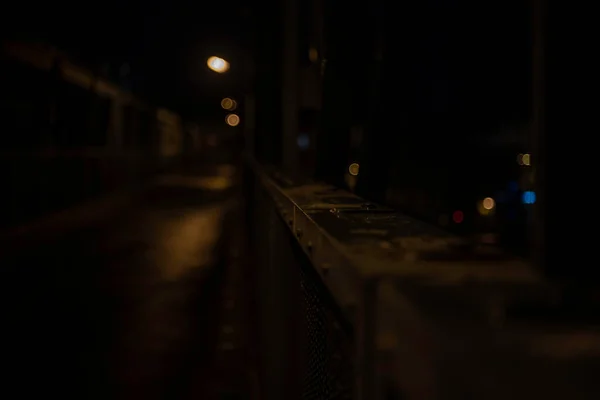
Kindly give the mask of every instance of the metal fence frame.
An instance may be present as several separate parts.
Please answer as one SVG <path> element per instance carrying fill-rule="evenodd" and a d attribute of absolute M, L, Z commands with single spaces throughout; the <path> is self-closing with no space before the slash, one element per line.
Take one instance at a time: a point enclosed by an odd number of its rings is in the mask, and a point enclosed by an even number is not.
<path fill-rule="evenodd" d="M 266 399 L 298 398 L 307 399 L 452 399 L 563 398 L 586 388 L 585 395 L 576 398 L 595 398 L 599 389 L 590 375 L 589 362 L 599 362 L 600 350 L 584 355 L 563 347 L 580 334 L 553 319 L 535 322 L 540 309 L 549 309 L 559 301 L 559 291 L 544 280 L 534 267 L 521 260 L 509 257 L 490 248 L 482 248 L 391 210 L 329 185 L 290 179 L 276 170 L 250 161 L 247 188 L 253 214 L 250 218 L 262 297 L 261 322 L 262 383 Z M 315 367 L 310 360 L 316 346 L 327 346 L 310 339 L 310 312 L 303 306 L 302 279 L 314 280 L 326 290 L 320 295 L 333 300 L 322 308 L 333 308 L 334 325 L 348 323 L 348 335 L 342 340 L 328 329 L 319 336 L 322 343 L 347 342 L 351 350 L 327 356 L 323 366 Z M 352 367 L 351 388 L 347 391 L 335 389 L 336 382 L 348 382 L 348 378 L 332 370 L 336 356 L 340 363 Z M 335 377 L 321 379 L 325 384 L 316 389 L 306 382 L 310 373 Z M 600 336 L 592 329 L 587 334 L 600 344 Z M 575 369 L 581 373 L 580 378 L 572 379 Z M 301 275 L 308 265 L 310 276 Z"/>

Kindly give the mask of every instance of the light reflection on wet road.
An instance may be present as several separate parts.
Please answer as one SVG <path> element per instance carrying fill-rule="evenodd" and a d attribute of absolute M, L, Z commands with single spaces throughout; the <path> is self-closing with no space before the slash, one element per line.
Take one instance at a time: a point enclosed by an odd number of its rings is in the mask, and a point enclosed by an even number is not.
<path fill-rule="evenodd" d="M 139 201 L 120 214 L 99 224 L 79 229 L 30 246 L 25 246 L 11 252 L 4 245 L 2 263 L 3 329 L 6 335 L 1 348 L 4 367 L 11 372 L 1 380 L 7 383 L 5 391 L 12 387 L 18 399 L 41 392 L 47 395 L 84 399 L 171 399 L 186 398 L 186 391 L 195 379 L 195 375 L 211 359 L 215 341 L 217 311 L 215 305 L 222 276 L 220 251 L 226 250 L 226 217 L 229 204 L 226 195 L 209 194 L 213 199 L 209 201 L 204 191 L 192 185 L 164 185 L 149 192 Z"/>

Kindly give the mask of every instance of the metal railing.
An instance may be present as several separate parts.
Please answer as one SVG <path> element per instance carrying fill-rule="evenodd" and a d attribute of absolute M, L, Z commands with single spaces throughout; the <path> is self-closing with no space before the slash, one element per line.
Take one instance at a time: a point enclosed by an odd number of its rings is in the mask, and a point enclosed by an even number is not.
<path fill-rule="evenodd" d="M 559 291 L 547 282 L 527 263 L 507 256 L 493 248 L 474 244 L 329 185 L 290 179 L 271 169 L 252 163 L 246 181 L 254 246 L 260 283 L 262 378 L 264 399 L 468 399 L 597 398 L 599 385 L 594 382 L 592 366 L 600 363 L 600 337 L 595 330 L 563 323 L 553 311 L 559 302 Z"/>

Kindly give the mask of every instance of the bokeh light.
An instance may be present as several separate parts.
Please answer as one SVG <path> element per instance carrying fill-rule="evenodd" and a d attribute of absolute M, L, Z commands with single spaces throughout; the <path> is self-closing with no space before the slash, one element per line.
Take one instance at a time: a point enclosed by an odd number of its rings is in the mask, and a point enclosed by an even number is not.
<path fill-rule="evenodd" d="M 522 203 L 525 204 L 534 204 L 536 201 L 536 193 L 532 191 L 524 191 L 522 195 Z"/>
<path fill-rule="evenodd" d="M 483 208 L 487 210 L 491 210 L 495 207 L 495 203 L 494 199 L 490 197 L 486 197 L 482 202 L 482 204 Z"/>
<path fill-rule="evenodd" d="M 228 125 L 233 127 L 239 125 L 240 121 L 240 117 L 236 114 L 228 114 L 225 120 Z"/>
<path fill-rule="evenodd" d="M 234 101 L 230 98 L 227 97 L 227 98 L 222 99 L 221 103 L 221 107 L 226 110 L 230 110 L 234 103 Z"/>
<path fill-rule="evenodd" d="M 350 175 L 355 176 L 357 176 L 359 172 L 359 164 L 357 163 L 352 163 L 349 167 L 349 171 Z"/>
<path fill-rule="evenodd" d="M 487 197 L 477 203 L 477 210 L 479 214 L 483 216 L 492 215 L 496 206 L 496 202 L 493 198 L 489 197 Z"/>
<path fill-rule="evenodd" d="M 207 60 L 207 64 L 210 69 L 218 73 L 222 73 L 226 72 L 229 68 L 229 63 L 225 60 L 219 57 L 213 56 Z"/>
<path fill-rule="evenodd" d="M 526 153 L 524 154 L 520 153 L 517 157 L 517 163 L 522 166 L 530 166 L 531 164 L 531 158 L 530 154 Z"/>

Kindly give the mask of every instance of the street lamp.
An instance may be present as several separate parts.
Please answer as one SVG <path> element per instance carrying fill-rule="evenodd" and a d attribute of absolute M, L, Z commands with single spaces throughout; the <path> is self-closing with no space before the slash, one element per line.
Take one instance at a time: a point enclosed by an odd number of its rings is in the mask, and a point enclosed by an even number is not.
<path fill-rule="evenodd" d="M 229 68 L 229 63 L 225 60 L 219 57 L 213 56 L 209 58 L 208 57 L 207 63 L 208 67 L 212 70 L 218 73 L 222 73 L 226 72 Z"/>

